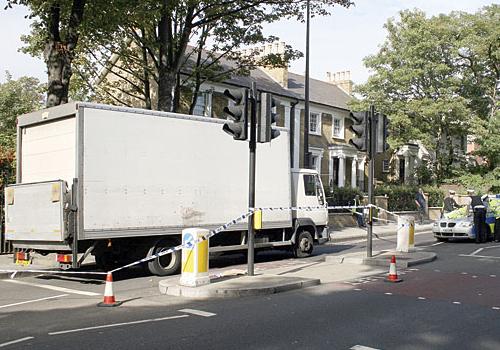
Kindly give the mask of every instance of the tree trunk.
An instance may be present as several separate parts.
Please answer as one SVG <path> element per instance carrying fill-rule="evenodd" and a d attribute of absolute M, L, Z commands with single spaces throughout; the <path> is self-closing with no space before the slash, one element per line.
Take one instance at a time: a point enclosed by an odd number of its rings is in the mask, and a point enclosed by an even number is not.
<path fill-rule="evenodd" d="M 196 5 L 192 4 L 187 8 L 183 25 L 179 29 L 173 28 L 171 0 L 163 0 L 163 8 L 161 17 L 158 26 L 159 53 L 158 84 L 158 109 L 162 111 L 172 111 L 174 108 L 174 94 L 177 87 L 177 79 L 185 52 L 190 38 L 194 13 Z"/>
<path fill-rule="evenodd" d="M 49 107 L 60 105 L 68 102 L 68 96 L 70 79 L 72 75 L 71 62 L 71 58 L 66 46 L 63 43 L 55 41 L 48 41 L 44 54 L 48 73 L 48 85 L 46 106 Z"/>
<path fill-rule="evenodd" d="M 175 73 L 172 68 L 173 52 L 173 46 L 172 23 L 168 0 L 163 0 L 163 11 L 158 26 L 159 54 L 158 81 L 158 110 L 163 111 L 172 111 L 173 93 L 175 85 Z"/>
<path fill-rule="evenodd" d="M 152 108 L 151 92 L 150 81 L 149 66 L 147 48 L 143 45 L 141 45 L 141 49 L 143 64 L 144 65 L 143 70 L 144 97 L 145 99 L 145 108 L 151 110 Z M 142 38 L 145 38 L 146 34 L 144 29 L 141 29 L 141 32 Z"/>
<path fill-rule="evenodd" d="M 68 102 L 69 85 L 72 74 L 72 62 L 79 35 L 78 30 L 83 19 L 83 17 L 86 0 L 73 0 L 69 22 L 66 29 L 66 41 L 61 40 L 60 30 L 61 20 L 60 16 L 61 10 L 60 4 L 56 2 L 51 5 L 50 12 L 47 22 L 48 26 L 48 37 L 44 52 L 44 58 L 47 66 L 48 78 L 48 85 L 46 106 L 50 107 L 66 103 Z"/>

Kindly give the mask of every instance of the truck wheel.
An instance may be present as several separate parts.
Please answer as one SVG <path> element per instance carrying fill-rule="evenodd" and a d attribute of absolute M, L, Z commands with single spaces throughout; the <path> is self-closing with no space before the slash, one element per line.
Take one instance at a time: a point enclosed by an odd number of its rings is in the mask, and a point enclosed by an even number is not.
<path fill-rule="evenodd" d="M 181 265 L 181 249 L 174 252 L 160 257 L 155 259 L 148 262 L 147 265 L 149 272 L 155 275 L 160 276 L 167 276 L 179 273 Z M 179 244 L 177 240 L 171 239 L 163 239 L 159 241 L 152 247 L 150 249 L 147 256 L 154 255 L 171 248 Z"/>
<path fill-rule="evenodd" d="M 313 240 L 312 236 L 308 231 L 304 230 L 302 230 L 297 236 L 296 242 L 294 248 L 294 253 L 297 258 L 302 258 L 307 257 L 311 255 L 313 250 Z"/>

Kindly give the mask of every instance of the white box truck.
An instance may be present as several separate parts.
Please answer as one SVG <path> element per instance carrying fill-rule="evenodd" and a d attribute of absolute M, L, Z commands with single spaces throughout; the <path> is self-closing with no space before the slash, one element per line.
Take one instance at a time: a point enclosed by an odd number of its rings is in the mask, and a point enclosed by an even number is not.
<path fill-rule="evenodd" d="M 248 211 L 248 142 L 235 141 L 222 130 L 223 120 L 178 114 L 85 103 L 72 102 L 67 104 L 23 115 L 18 118 L 17 169 L 16 183 L 5 188 L 5 236 L 18 249 L 46 254 L 54 252 L 61 268 L 76 268 L 92 253 L 101 268 L 108 269 L 111 265 L 133 261 L 179 244 L 182 229 L 190 227 L 214 229 Z M 281 136 L 267 144 L 258 144 L 256 171 L 256 207 L 324 206 L 325 198 L 320 178 L 315 171 L 290 169 L 289 135 L 286 129 L 281 129 Z M 256 232 L 255 249 L 276 248 L 292 249 L 298 257 L 311 255 L 313 243 L 327 240 L 327 208 L 309 211 L 278 210 L 262 212 L 263 228 Z M 242 221 L 210 239 L 210 253 L 247 249 L 247 221 Z M 180 270 L 180 252 L 149 261 L 147 267 L 153 274 L 168 275 Z"/>

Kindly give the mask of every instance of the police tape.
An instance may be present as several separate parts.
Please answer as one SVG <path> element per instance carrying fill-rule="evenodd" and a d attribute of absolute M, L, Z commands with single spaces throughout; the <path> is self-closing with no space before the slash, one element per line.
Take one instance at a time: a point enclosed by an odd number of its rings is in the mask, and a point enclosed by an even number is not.
<path fill-rule="evenodd" d="M 397 221 L 385 219 L 379 218 L 377 217 L 373 217 L 373 220 L 392 223 L 397 223 Z"/>
<path fill-rule="evenodd" d="M 255 209 L 249 209 L 249 211 L 230 221 L 225 224 L 220 226 L 213 230 L 210 230 L 208 234 L 204 236 L 197 238 L 194 243 L 195 244 L 199 243 L 208 239 L 219 233 L 224 231 L 228 228 L 247 218 L 255 213 Z M 109 271 L 109 273 L 112 273 L 129 268 L 136 265 L 153 260 L 158 258 L 175 252 L 184 248 L 189 248 L 187 245 L 181 244 L 179 245 L 160 252 L 156 254 L 148 256 L 144 258 L 123 266 Z"/>
<path fill-rule="evenodd" d="M 210 230 L 208 234 L 198 238 L 189 244 L 197 244 L 210 238 L 217 234 L 226 230 L 230 227 L 244 220 L 254 214 L 256 210 L 267 211 L 304 211 L 339 209 L 362 209 L 370 207 L 368 206 L 302 206 L 298 207 L 267 207 L 249 208 L 248 212 L 232 220 L 225 224 L 218 227 L 214 230 Z M 182 244 L 176 246 L 133 262 L 109 271 L 111 273 L 117 272 L 161 257 L 175 252 L 184 248 L 192 248 Z"/>
<path fill-rule="evenodd" d="M 0 269 L 0 273 L 4 273 L 11 274 L 9 278 L 12 279 L 18 274 L 29 273 L 52 274 L 58 274 L 79 275 L 104 275 L 108 274 L 106 272 L 84 271 L 72 271 L 50 270 L 43 270 L 21 269 L 17 270 L 11 269 Z"/>
<path fill-rule="evenodd" d="M 310 206 L 288 207 L 263 207 L 251 208 L 245 213 L 221 226 L 209 231 L 207 235 L 198 238 L 193 242 L 196 244 L 206 240 L 221 232 L 222 232 L 253 215 L 257 210 L 266 211 L 300 211 L 327 210 L 341 210 L 366 209 L 373 207 L 387 212 L 393 215 L 398 216 L 398 215 L 372 204 L 370 204 L 363 206 Z M 184 244 L 180 244 L 178 245 L 155 254 L 114 269 L 107 272 L 94 272 L 90 271 L 86 272 L 66 271 L 36 270 L 0 270 L 2 272 L 13 273 L 12 277 L 19 272 L 41 273 L 48 274 L 96 274 L 103 275 L 116 272 L 150 261 L 175 252 L 185 248 L 191 248 Z M 364 215 L 360 213 L 353 212 L 358 215 Z"/>

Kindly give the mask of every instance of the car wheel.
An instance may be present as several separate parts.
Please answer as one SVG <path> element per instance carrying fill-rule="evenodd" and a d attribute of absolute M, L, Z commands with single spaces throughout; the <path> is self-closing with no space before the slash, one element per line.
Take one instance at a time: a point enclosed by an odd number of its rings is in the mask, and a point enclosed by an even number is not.
<path fill-rule="evenodd" d="M 152 260 L 147 263 L 147 267 L 150 273 L 159 276 L 167 276 L 180 273 L 182 254 L 180 249 L 169 254 L 156 258 Z M 151 256 L 154 255 L 178 245 L 179 244 L 178 240 L 172 239 L 161 239 L 154 244 L 150 249 L 147 256 Z"/>
<path fill-rule="evenodd" d="M 313 244 L 314 242 L 312 236 L 308 231 L 304 230 L 302 230 L 297 236 L 297 237 L 294 248 L 294 255 L 298 258 L 303 258 L 307 257 L 311 255 L 313 250 Z"/>

